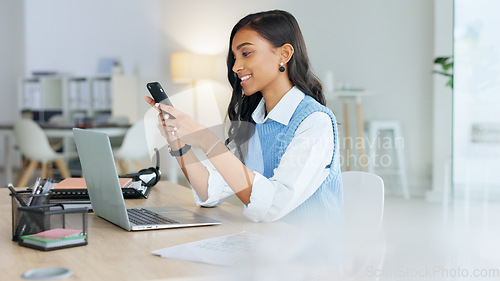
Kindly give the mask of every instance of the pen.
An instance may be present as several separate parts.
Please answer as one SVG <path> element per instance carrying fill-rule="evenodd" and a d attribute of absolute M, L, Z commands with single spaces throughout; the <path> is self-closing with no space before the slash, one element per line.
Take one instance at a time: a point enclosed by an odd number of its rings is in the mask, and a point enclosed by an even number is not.
<path fill-rule="evenodd" d="M 23 214 L 19 219 L 13 239 L 18 239 L 24 232 L 26 228 L 26 224 L 25 219 Z M 26 205 L 22 199 L 20 198 L 19 197 L 18 193 L 14 188 L 14 186 L 10 183 L 9 182 L 8 187 L 12 194 L 16 199 L 16 200 L 22 207 L 26 207 Z"/>
<path fill-rule="evenodd" d="M 34 184 L 32 185 L 31 189 L 33 193 L 36 191 L 34 191 L 40 184 L 42 179 L 40 178 L 42 177 L 37 177 L 37 179 L 36 179 Z M 28 189 L 30 189 L 29 187 Z"/>
<path fill-rule="evenodd" d="M 32 190 L 32 196 L 29 198 L 28 203 L 28 204 L 26 205 L 31 206 L 34 196 L 37 192 L 39 185 L 40 187 L 41 178 L 39 177 L 38 176 L 35 182 L 31 188 Z"/>
<path fill-rule="evenodd" d="M 51 178 L 47 178 L 49 179 L 46 179 L 45 183 L 41 191 L 41 194 L 46 194 L 44 193 L 50 192 L 48 191 L 52 188 L 53 184 L 53 179 Z"/>
<path fill-rule="evenodd" d="M 44 201 L 45 194 L 49 191 L 52 186 L 52 185 L 53 180 L 50 178 L 47 179 L 46 179 L 44 184 L 39 186 L 36 191 L 36 195 L 37 195 L 34 202 L 30 205 L 42 205 Z"/>
<path fill-rule="evenodd" d="M 22 199 L 20 199 L 18 194 L 16 190 L 15 190 L 13 185 L 11 184 L 13 183 L 9 183 L 8 186 L 9 190 L 11 191 L 12 195 L 13 196 L 15 197 L 18 203 L 24 207 L 27 206 Z"/>

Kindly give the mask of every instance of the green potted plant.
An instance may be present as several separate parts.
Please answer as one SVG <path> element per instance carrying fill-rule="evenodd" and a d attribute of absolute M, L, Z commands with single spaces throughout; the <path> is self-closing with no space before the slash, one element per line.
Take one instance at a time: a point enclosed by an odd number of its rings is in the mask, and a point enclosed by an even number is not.
<path fill-rule="evenodd" d="M 449 79 L 445 86 L 449 86 L 452 90 L 453 88 L 453 57 L 436 57 L 433 63 L 441 66 L 441 70 L 434 70 L 433 73 L 437 73 L 445 76 L 450 78 Z"/>

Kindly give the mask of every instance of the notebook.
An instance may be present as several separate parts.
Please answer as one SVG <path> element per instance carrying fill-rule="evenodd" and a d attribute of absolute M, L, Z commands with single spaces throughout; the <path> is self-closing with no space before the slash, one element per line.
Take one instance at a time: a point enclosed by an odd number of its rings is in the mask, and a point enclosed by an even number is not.
<path fill-rule="evenodd" d="M 126 208 L 108 136 L 104 133 L 90 130 L 86 130 L 74 128 L 73 132 L 84 176 L 94 213 L 108 221 L 129 231 L 199 226 L 214 225 L 220 224 L 219 221 L 203 216 L 197 214 L 175 206 L 171 207 L 153 207 L 129 209 Z"/>
<path fill-rule="evenodd" d="M 84 178 L 77 178 L 73 177 L 71 178 L 66 178 L 61 181 L 55 185 L 54 189 L 87 189 L 86 183 Z M 119 181 L 122 188 L 126 187 L 127 186 L 131 183 L 132 179 L 130 178 L 119 178 Z"/>

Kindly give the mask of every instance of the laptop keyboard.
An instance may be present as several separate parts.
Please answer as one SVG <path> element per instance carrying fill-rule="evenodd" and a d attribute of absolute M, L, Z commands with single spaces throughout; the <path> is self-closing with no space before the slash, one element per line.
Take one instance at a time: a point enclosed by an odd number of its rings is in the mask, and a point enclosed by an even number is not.
<path fill-rule="evenodd" d="M 149 210 L 141 208 L 137 208 L 139 209 L 127 209 L 128 217 L 129 217 L 129 221 L 137 225 L 148 225 L 169 224 L 176 224 L 180 223 L 174 220 L 170 219 L 169 219 Z"/>

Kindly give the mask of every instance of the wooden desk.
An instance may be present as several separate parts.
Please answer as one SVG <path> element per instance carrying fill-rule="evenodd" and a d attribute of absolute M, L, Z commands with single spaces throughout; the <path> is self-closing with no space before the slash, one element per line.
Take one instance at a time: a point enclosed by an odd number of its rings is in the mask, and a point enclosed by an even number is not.
<path fill-rule="evenodd" d="M 65 267 L 75 271 L 72 276 L 62 280 L 142 280 L 163 279 L 190 276 L 200 276 L 204 277 L 223 274 L 224 267 L 171 259 L 167 259 L 151 254 L 152 250 L 178 245 L 183 243 L 246 231 L 261 234 L 273 227 L 285 226 L 280 222 L 270 224 L 253 223 L 242 215 L 242 207 L 227 202 L 216 208 L 202 208 L 195 206 L 192 191 L 185 187 L 168 182 L 160 182 L 152 191 L 148 199 L 132 199 L 126 200 L 127 207 L 150 206 L 179 206 L 186 209 L 221 221 L 222 225 L 161 230 L 129 232 L 102 219 L 94 214 L 89 214 L 88 245 L 73 248 L 44 252 L 19 246 L 16 242 L 11 241 L 11 205 L 9 193 L 7 188 L 0 188 L 0 247 L 1 251 L 0 260 L 0 280 L 23 280 L 20 275 L 27 270 L 42 267 Z"/>

